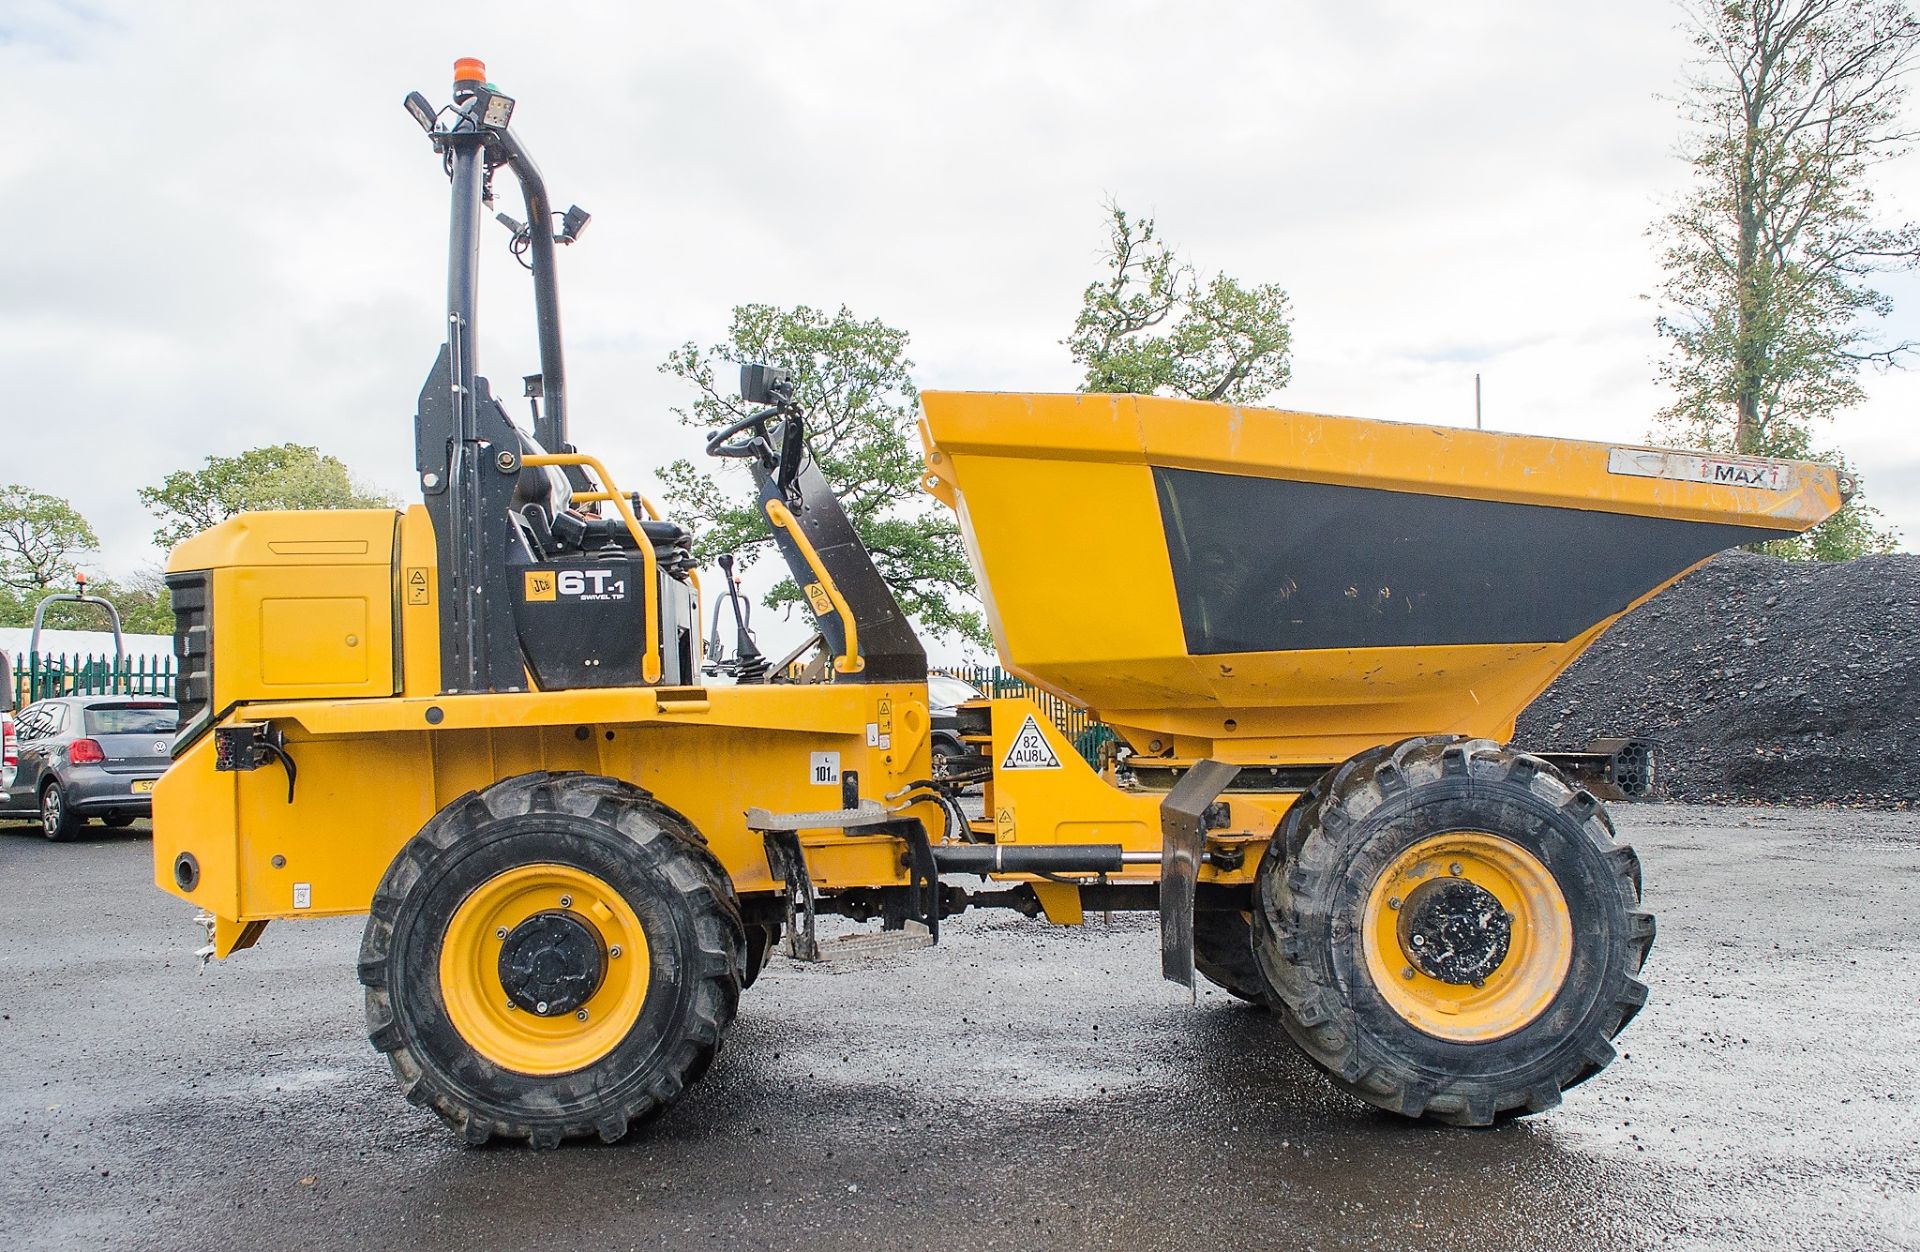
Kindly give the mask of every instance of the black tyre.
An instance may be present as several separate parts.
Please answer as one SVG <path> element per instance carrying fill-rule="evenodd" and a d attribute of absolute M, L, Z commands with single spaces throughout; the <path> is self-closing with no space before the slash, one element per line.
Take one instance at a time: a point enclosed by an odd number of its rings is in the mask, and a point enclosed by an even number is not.
<path fill-rule="evenodd" d="M 707 1069 L 736 1010 L 747 946 L 728 877 L 687 822 L 634 786 L 600 776 L 537 773 L 509 779 L 449 804 L 400 851 L 374 896 L 359 958 L 370 1035 L 411 1101 L 431 1107 L 474 1145 L 498 1136 L 552 1148 L 566 1138 L 594 1134 L 611 1143 L 670 1104 Z"/>
<path fill-rule="evenodd" d="M 1204 910 L 1195 913 L 1195 968 L 1201 975 L 1239 999 L 1258 1006 L 1267 1005 L 1267 989 L 1253 952 L 1251 912 Z"/>
<path fill-rule="evenodd" d="M 1290 810 L 1257 874 L 1254 950 L 1289 1036 L 1344 1089 L 1376 1106 L 1416 1118 L 1476 1126 L 1555 1106 L 1562 1093 L 1605 1067 L 1615 1055 L 1611 1041 L 1647 1000 L 1637 977 L 1653 940 L 1654 919 L 1640 910 L 1640 868 L 1633 850 L 1619 843 L 1601 805 L 1543 762 L 1484 741 L 1427 738 L 1364 754 L 1329 774 Z"/>
<path fill-rule="evenodd" d="M 137 820 L 133 815 L 121 813 L 113 813 L 105 816 L 101 819 L 107 827 L 115 829 L 124 829 L 131 826 Z"/>
<path fill-rule="evenodd" d="M 67 804 L 64 791 L 57 781 L 50 781 L 42 791 L 40 809 L 43 834 L 48 840 L 58 842 L 70 841 L 77 838 L 85 824 L 85 818 L 73 812 Z"/>

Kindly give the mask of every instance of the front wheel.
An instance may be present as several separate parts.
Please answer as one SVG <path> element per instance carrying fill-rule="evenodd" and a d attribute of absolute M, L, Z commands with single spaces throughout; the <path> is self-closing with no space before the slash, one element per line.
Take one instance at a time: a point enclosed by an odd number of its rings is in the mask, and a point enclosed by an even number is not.
<path fill-rule="evenodd" d="M 1640 867 L 1590 793 L 1573 789 L 1543 761 L 1486 742 L 1428 738 L 1365 754 L 1330 774 L 1291 809 L 1258 870 L 1254 951 L 1289 1034 L 1340 1086 L 1363 1100 L 1409 1117 L 1479 1126 L 1556 1105 L 1563 1091 L 1595 1074 L 1615 1057 L 1611 1041 L 1646 1001 L 1646 987 L 1637 979 L 1654 936 L 1653 918 L 1640 910 Z"/>
<path fill-rule="evenodd" d="M 636 787 L 599 776 L 536 774 L 510 779 L 451 803 L 402 849 L 375 895 L 359 958 L 370 1037 L 389 1060 L 409 1100 L 432 1107 L 472 1144 L 500 1136 L 546 1147 L 589 1133 L 612 1142 L 677 1099 L 708 1067 L 736 1010 L 747 943 L 729 880 L 689 824 Z"/>

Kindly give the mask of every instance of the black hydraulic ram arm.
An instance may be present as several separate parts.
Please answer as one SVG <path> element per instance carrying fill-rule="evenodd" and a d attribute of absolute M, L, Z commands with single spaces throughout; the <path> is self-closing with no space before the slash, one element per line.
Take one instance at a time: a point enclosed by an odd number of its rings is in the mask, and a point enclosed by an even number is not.
<path fill-rule="evenodd" d="M 1129 864 L 1119 844 L 1086 844 L 1040 845 L 951 844 L 935 846 L 931 852 L 940 872 L 977 874 L 1012 873 L 1056 874 L 1065 873 L 1119 873 Z"/>

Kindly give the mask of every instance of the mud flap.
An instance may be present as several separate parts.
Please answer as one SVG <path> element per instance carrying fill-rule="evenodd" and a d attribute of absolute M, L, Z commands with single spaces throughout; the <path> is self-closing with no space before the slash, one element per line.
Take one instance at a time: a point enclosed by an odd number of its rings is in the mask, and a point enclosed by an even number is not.
<path fill-rule="evenodd" d="M 1194 912 L 1198 872 L 1205 843 L 1205 812 L 1239 772 L 1238 766 L 1206 758 L 1188 768 L 1160 806 L 1163 846 L 1159 893 L 1161 928 L 1163 977 L 1195 993 L 1194 940 Z"/>

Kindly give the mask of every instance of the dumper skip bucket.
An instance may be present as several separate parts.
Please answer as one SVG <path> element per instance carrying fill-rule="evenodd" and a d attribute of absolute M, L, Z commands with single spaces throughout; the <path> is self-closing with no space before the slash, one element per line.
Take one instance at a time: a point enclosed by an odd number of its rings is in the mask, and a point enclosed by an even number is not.
<path fill-rule="evenodd" d="M 1516 715 L 1619 615 L 1723 548 L 1800 533 L 1836 511 L 1853 485 L 1826 466 L 1131 396 L 923 392 L 927 490 L 955 510 L 1004 666 L 1107 720 L 1138 752 L 1284 763 L 1335 762 L 1372 745 L 1426 732 L 1510 739 Z"/>

